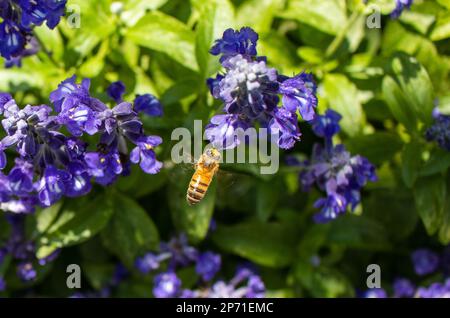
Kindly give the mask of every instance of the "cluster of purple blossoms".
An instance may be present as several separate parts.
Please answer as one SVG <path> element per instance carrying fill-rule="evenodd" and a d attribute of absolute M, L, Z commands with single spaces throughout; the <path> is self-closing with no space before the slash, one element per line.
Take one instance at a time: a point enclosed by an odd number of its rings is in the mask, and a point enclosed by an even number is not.
<path fill-rule="evenodd" d="M 391 14 L 391 18 L 395 19 L 399 18 L 402 13 L 405 9 L 410 9 L 411 5 L 413 4 L 413 0 L 394 0 L 396 1 L 396 5 L 394 10 L 393 10 Z"/>
<path fill-rule="evenodd" d="M 211 284 L 212 281 L 221 267 L 221 259 L 220 255 L 210 251 L 200 252 L 195 248 L 189 245 L 185 235 L 181 235 L 172 239 L 167 243 L 161 243 L 159 253 L 148 253 L 137 259 L 134 266 L 143 274 L 147 274 L 163 267 L 163 263 L 168 263 L 164 265 L 164 270 L 156 275 L 154 279 L 153 295 L 157 298 L 213 298 L 246 297 L 250 298 L 263 297 L 265 292 L 264 284 L 258 275 L 252 270 L 246 267 L 238 270 L 234 278 L 228 284 L 221 280 Z M 176 270 L 191 265 L 195 265 L 195 270 L 199 278 L 199 289 L 193 290 L 182 288 L 182 282 L 176 273 Z"/>
<path fill-rule="evenodd" d="M 431 284 L 427 287 L 421 286 L 416 286 L 410 279 L 401 277 L 395 279 L 392 285 L 392 297 L 397 298 L 450 298 L 450 281 L 448 269 L 450 268 L 450 250 L 448 246 L 442 255 L 442 256 L 428 249 L 418 249 L 411 254 L 411 260 L 416 274 L 420 277 L 427 275 L 435 274 L 438 270 L 442 271 L 444 277 L 442 282 L 438 281 Z M 388 298 L 388 293 L 382 288 L 378 288 L 374 289 L 370 289 L 362 293 L 360 296 L 364 298 Z"/>
<path fill-rule="evenodd" d="M 450 116 L 448 115 L 441 114 L 437 107 L 433 111 L 433 116 L 435 123 L 431 127 L 426 130 L 425 134 L 425 138 L 429 141 L 435 141 L 442 148 L 450 152 Z"/>
<path fill-rule="evenodd" d="M 0 171 L 10 166 L 9 173 L 0 172 L 0 209 L 16 213 L 28 213 L 33 211 L 36 206 L 50 206 L 63 197 L 77 197 L 87 194 L 92 188 L 91 179 L 102 185 L 108 185 L 114 182 L 119 175 L 129 173 L 130 163 L 139 164 L 144 172 L 155 175 L 163 164 L 156 160 L 154 148 L 163 141 L 157 136 L 148 136 L 144 134 L 142 122 L 138 116 L 138 112 L 151 113 L 161 113 L 161 106 L 152 95 L 137 96 L 134 103 L 121 102 L 111 109 L 98 99 L 91 97 L 89 90 L 89 80 L 85 79 L 78 85 L 74 76 L 62 82 L 56 90 L 51 93 L 50 100 L 54 104 L 54 109 L 46 105 L 18 107 L 14 99 L 8 94 L 0 94 L 0 115 L 3 114 L 2 125 L 7 135 L 0 141 Z M 98 135 L 97 146 L 93 149 L 82 139 L 83 135 Z M 8 164 L 6 153 L 7 149 L 16 154 L 14 164 Z M 124 87 L 115 93 L 121 98 L 124 92 Z M 128 151 L 130 144 L 134 149 Z M 65 128 L 69 133 L 63 134 Z"/>
<path fill-rule="evenodd" d="M 311 121 L 314 117 L 317 104 L 316 85 L 311 74 L 301 73 L 291 78 L 278 74 L 277 70 L 267 66 L 266 57 L 258 56 L 256 48 L 258 38 L 258 34 L 249 27 L 245 27 L 240 30 L 227 29 L 224 33 L 222 39 L 218 39 L 209 52 L 214 55 L 221 55 L 220 61 L 225 71 L 224 74 L 218 74 L 216 78 L 209 78 L 207 83 L 213 96 L 224 103 L 223 114 L 214 116 L 211 120 L 205 131 L 206 136 L 214 146 L 220 149 L 232 149 L 242 142 L 238 135 L 239 130 L 243 131 L 259 123 L 263 127 L 267 128 L 272 136 L 277 137 L 277 143 L 280 148 L 287 149 L 292 148 L 301 135 L 298 125 L 297 110 L 305 121 Z M 281 94 L 282 106 L 278 106 Z"/>
<path fill-rule="evenodd" d="M 36 249 L 35 243 L 31 240 L 27 239 L 25 232 L 25 215 L 8 214 L 6 218 L 11 228 L 10 236 L 7 241 L 0 245 L 0 267 L 7 256 L 13 261 L 16 266 L 16 274 L 22 281 L 26 282 L 35 280 L 38 274 L 37 266 L 44 266 L 58 257 L 60 250 L 57 250 L 45 258 L 41 259 L 36 259 L 35 253 Z M 6 283 L 0 275 L 0 291 L 6 290 Z"/>
<path fill-rule="evenodd" d="M 33 35 L 32 28 L 41 25 L 45 22 L 47 26 L 51 29 L 55 28 L 59 23 L 61 18 L 65 13 L 66 0 L 0 0 L 0 16 L 2 21 L 0 24 L 0 55 L 6 59 L 5 67 L 10 67 L 14 65 L 20 66 L 22 57 L 24 57 L 35 54 L 38 50 L 38 45 L 36 40 Z"/>
<path fill-rule="evenodd" d="M 347 211 L 350 206 L 351 211 L 358 205 L 361 199 L 360 191 L 368 181 L 376 181 L 375 167 L 365 158 L 359 155 L 353 156 L 347 151 L 343 145 L 333 145 L 332 137 L 340 131 L 339 123 L 341 116 L 336 112 L 330 109 L 323 115 L 318 115 L 312 122 L 312 128 L 315 134 L 325 140 L 324 145 L 318 144 L 314 144 L 312 155 L 309 161 L 300 162 L 294 159 L 290 160 L 289 164 L 295 165 L 299 166 L 302 170 L 300 174 L 300 181 L 305 191 L 309 191 L 315 183 L 319 189 L 326 192 L 326 197 L 318 199 L 313 206 L 321 209 L 314 217 L 315 221 L 319 223 L 325 223 L 336 218 Z"/>

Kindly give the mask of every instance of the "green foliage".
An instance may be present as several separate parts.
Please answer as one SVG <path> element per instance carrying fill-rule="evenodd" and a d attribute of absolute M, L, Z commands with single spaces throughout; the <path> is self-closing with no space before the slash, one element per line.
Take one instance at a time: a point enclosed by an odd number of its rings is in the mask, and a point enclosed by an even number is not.
<path fill-rule="evenodd" d="M 124 0 L 122 11 L 111 12 L 112 0 L 69 0 L 68 4 L 79 6 L 81 13 L 80 28 L 71 28 L 65 18 L 55 30 L 37 28 L 36 34 L 43 46 L 37 55 L 24 59 L 22 68 L 0 69 L 0 90 L 11 92 L 20 105 L 48 103 L 48 94 L 64 79 L 74 74 L 92 78 L 92 95 L 107 101 L 105 89 L 112 81 L 121 80 L 128 86 L 125 100 L 131 101 L 136 94 L 151 93 L 159 97 L 164 107 L 164 117 L 144 119 L 144 129 L 151 134 L 162 136 L 164 141 L 157 149 L 157 156 L 165 165 L 158 175 L 146 175 L 137 167 L 132 167 L 130 175 L 107 187 L 96 186 L 87 197 L 70 199 L 27 216 L 29 238 L 37 242 L 37 258 L 43 258 L 62 247 L 62 255 L 53 268 L 44 267 L 35 284 L 37 288 L 44 286 L 49 295 L 66 296 L 66 287 L 51 283 L 50 276 L 64 277 L 66 264 L 81 263 L 85 280 L 97 291 L 107 284 L 119 262 L 132 271 L 136 257 L 158 249 L 158 243 L 180 232 L 186 233 L 191 244 L 221 252 L 225 277 L 238 262 L 249 261 L 258 265 L 271 295 L 326 297 L 352 297 L 356 286 L 364 288 L 366 264 L 408 259 L 410 250 L 428 245 L 437 246 L 450 244 L 450 210 L 449 181 L 450 153 L 425 140 L 424 134 L 433 122 L 432 111 L 438 99 L 441 113 L 450 114 L 450 5 L 448 0 L 417 1 L 399 20 L 391 20 L 392 1 L 377 1 L 383 14 L 381 29 L 368 29 L 365 22 L 371 10 L 360 0 Z M 280 151 L 280 171 L 274 176 L 260 175 L 260 164 L 224 164 L 212 183 L 203 201 L 194 207 L 186 203 L 186 191 L 194 169 L 171 163 L 171 134 L 174 128 L 185 127 L 193 131 L 193 119 L 201 119 L 205 125 L 210 117 L 222 109 L 222 105 L 211 98 L 205 80 L 222 70 L 217 57 L 209 54 L 210 47 L 226 28 L 250 26 L 259 33 L 258 49 L 271 66 L 290 76 L 305 70 L 313 73 L 318 85 L 319 113 L 331 107 L 342 115 L 342 131 L 335 139 L 355 155 L 362 155 L 376 165 L 379 181 L 364 188 L 360 206 L 329 224 L 315 224 L 312 220 L 319 191 L 302 192 L 297 168 L 286 166 L 286 155 L 308 158 L 316 141 L 307 123 L 301 122 L 302 140 L 292 151 Z M 152 277 L 133 276 L 116 290 L 114 297 L 151 297 Z M 6 275 L 16 291 L 25 288 L 15 275 L 9 259 L 0 264 L 0 275 Z M 4 219 L 0 217 L 0 242 L 6 241 L 11 229 Z M 178 274 L 187 286 L 194 279 L 193 267 Z M 382 268 L 386 279 L 399 273 Z M 215 231 L 210 228 L 212 219 L 218 224 Z"/>

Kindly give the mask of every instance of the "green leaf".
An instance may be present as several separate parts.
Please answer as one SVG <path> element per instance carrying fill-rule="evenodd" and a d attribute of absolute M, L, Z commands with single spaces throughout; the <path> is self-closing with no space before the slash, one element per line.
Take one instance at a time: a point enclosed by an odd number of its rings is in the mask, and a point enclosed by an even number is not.
<path fill-rule="evenodd" d="M 59 202 L 47 208 L 41 209 L 36 212 L 36 223 L 37 230 L 41 233 L 45 233 L 46 231 L 51 225 L 55 220 L 61 210 L 63 204 L 61 200 Z"/>
<path fill-rule="evenodd" d="M 124 5 L 124 10 L 121 15 L 122 21 L 127 24 L 128 28 L 136 24 L 142 16 L 144 16 L 147 10 L 155 10 L 164 5 L 169 0 L 126 0 L 125 7 Z"/>
<path fill-rule="evenodd" d="M 387 232 L 383 225 L 376 220 L 363 216 L 346 215 L 337 219 L 331 224 L 331 228 L 328 232 L 327 240 L 329 244 L 340 245 L 350 248 L 376 250 L 387 250 L 392 247 L 387 239 Z"/>
<path fill-rule="evenodd" d="M 442 223 L 444 212 L 444 208 L 446 196 L 446 185 L 444 179 L 440 174 L 428 177 L 422 177 L 417 180 L 414 189 L 414 193 L 416 208 L 422 220 L 429 235 L 433 234 L 438 230 Z"/>
<path fill-rule="evenodd" d="M 402 147 L 402 141 L 397 135 L 385 132 L 376 132 L 369 135 L 363 135 L 352 138 L 345 141 L 345 145 L 352 154 L 359 154 L 369 159 L 373 164 L 380 164 L 391 159 Z"/>
<path fill-rule="evenodd" d="M 435 149 L 431 154 L 427 162 L 425 162 L 420 172 L 420 176 L 429 176 L 437 173 L 444 172 L 450 167 L 450 152 L 440 149 Z"/>
<path fill-rule="evenodd" d="M 323 84 L 326 98 L 331 108 L 342 114 L 341 126 L 344 132 L 353 137 L 361 133 L 365 121 L 365 117 L 362 108 L 362 106 L 358 98 L 358 91 L 356 87 L 348 78 L 341 74 L 326 74 Z"/>
<path fill-rule="evenodd" d="M 33 31 L 42 43 L 44 43 L 45 47 L 49 52 L 54 60 L 61 61 L 64 53 L 64 45 L 63 40 L 60 33 L 58 29 L 52 30 L 46 27 L 37 27 Z"/>
<path fill-rule="evenodd" d="M 58 218 L 54 223 L 39 240 L 38 244 L 37 257 L 42 258 L 47 256 L 57 249 L 64 247 L 82 243 L 94 236 L 107 224 L 112 214 L 112 206 L 110 201 L 106 199 L 102 194 L 87 203 L 79 199 L 70 201 L 66 206 L 65 204 Z"/>
<path fill-rule="evenodd" d="M 152 220 L 144 209 L 132 199 L 117 193 L 112 194 L 112 202 L 114 213 L 111 220 L 107 226 L 102 232 L 102 240 L 105 246 L 114 254 L 121 259 L 123 263 L 129 266 L 133 266 L 135 260 L 140 254 L 148 251 L 157 249 L 159 238 L 158 230 Z"/>
<path fill-rule="evenodd" d="M 315 267 L 307 260 L 301 260 L 296 265 L 294 270 L 295 276 L 302 286 L 306 288 L 312 297 L 330 298 L 345 297 L 353 297 L 354 293 L 354 288 L 346 276 L 336 269 L 324 266 Z"/>
<path fill-rule="evenodd" d="M 450 37 L 450 14 L 448 11 L 446 14 L 440 17 L 439 17 L 437 22 L 434 26 L 430 36 L 431 40 L 436 41 L 440 41 L 446 39 Z"/>
<path fill-rule="evenodd" d="M 402 152 L 402 174 L 403 180 L 408 188 L 411 188 L 414 184 L 419 174 L 421 163 L 422 147 L 420 143 L 416 141 L 412 140 L 410 143 L 406 144 Z"/>
<path fill-rule="evenodd" d="M 415 229 L 419 218 L 415 208 L 414 201 L 412 193 L 396 188 L 392 190 L 388 190 L 384 189 L 371 191 L 367 196 L 363 196 L 363 215 L 375 220 L 384 225 L 384 227 L 392 240 L 399 241 L 404 241 Z"/>
<path fill-rule="evenodd" d="M 382 89 L 384 97 L 389 108 L 393 116 L 401 123 L 410 131 L 417 131 L 417 120 L 413 110 L 409 107 L 408 103 L 404 94 L 399 86 L 391 76 L 385 76 L 382 83 Z"/>
<path fill-rule="evenodd" d="M 180 168 L 175 168 L 169 178 L 171 181 L 170 185 L 167 190 L 167 195 L 172 218 L 175 225 L 180 231 L 186 233 L 191 240 L 196 241 L 203 240 L 207 235 L 214 209 L 216 193 L 216 181 L 213 180 L 205 196 L 201 202 L 193 206 L 189 205 L 186 200 L 186 195 L 190 179 L 195 170 L 185 172 Z"/>
<path fill-rule="evenodd" d="M 284 224 L 274 223 L 268 223 L 250 222 L 231 226 L 219 226 L 212 236 L 213 241 L 220 247 L 227 251 L 248 259 L 260 265 L 277 268 L 285 267 L 290 264 L 294 255 L 294 249 L 297 238 L 297 234 L 294 228 Z"/>
<path fill-rule="evenodd" d="M 414 58 L 404 53 L 396 53 L 390 62 L 390 67 L 393 74 L 393 79 L 397 84 L 403 94 L 403 98 L 406 104 L 397 106 L 395 107 L 407 107 L 411 109 L 415 116 L 423 122 L 428 124 L 431 123 L 432 118 L 431 114 L 434 107 L 433 99 L 434 95 L 432 84 L 427 72 L 423 66 Z M 383 85 L 383 89 L 389 89 Z M 388 100 L 388 105 L 390 101 Z"/>
<path fill-rule="evenodd" d="M 237 19 L 239 25 L 246 26 L 250 26 L 258 33 L 266 33 L 270 31 L 275 14 L 281 10 L 285 1 L 286 0 L 248 0 L 239 6 L 238 10 Z"/>
<path fill-rule="evenodd" d="M 346 18 L 345 9 L 341 0 L 329 0 L 325 1 L 309 0 L 291 0 L 286 10 L 281 11 L 279 15 L 280 17 L 288 19 L 294 19 L 300 22 L 332 35 L 338 34 L 344 27 L 346 23 Z"/>
<path fill-rule="evenodd" d="M 205 79 L 218 71 L 220 67 L 217 57 L 211 55 L 209 51 L 215 40 L 220 38 L 225 30 L 234 26 L 234 8 L 232 4 L 229 0 L 212 0 L 200 2 L 198 9 L 200 12 L 199 21 L 196 30 L 196 47 L 195 49 L 197 61 L 200 68 L 201 73 Z"/>
<path fill-rule="evenodd" d="M 436 20 L 435 16 L 430 14 L 426 14 L 417 12 L 407 11 L 405 10 L 402 14 L 400 18 L 400 21 L 411 26 L 416 30 L 422 34 L 425 35 L 427 34 L 430 28 Z"/>
<path fill-rule="evenodd" d="M 262 221 L 267 221 L 271 216 L 278 203 L 279 192 L 274 191 L 274 187 L 278 187 L 272 182 L 260 182 L 257 186 L 256 209 L 258 217 Z"/>
<path fill-rule="evenodd" d="M 195 71 L 199 70 L 195 55 L 195 35 L 193 31 L 188 28 L 185 24 L 174 18 L 158 11 L 146 13 L 135 25 L 127 30 L 125 36 L 137 44 L 166 54 L 184 66 Z"/>

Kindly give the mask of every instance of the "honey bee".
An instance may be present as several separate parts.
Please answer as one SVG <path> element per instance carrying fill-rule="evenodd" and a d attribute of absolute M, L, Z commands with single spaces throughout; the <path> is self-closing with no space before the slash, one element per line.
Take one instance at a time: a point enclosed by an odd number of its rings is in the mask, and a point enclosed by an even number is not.
<path fill-rule="evenodd" d="M 186 198 L 189 205 L 194 205 L 200 202 L 204 197 L 211 183 L 214 176 L 219 169 L 219 162 L 221 158 L 220 152 L 215 148 L 209 148 L 201 155 L 195 166 L 196 171 L 194 173 L 190 181 L 188 189 Z"/>

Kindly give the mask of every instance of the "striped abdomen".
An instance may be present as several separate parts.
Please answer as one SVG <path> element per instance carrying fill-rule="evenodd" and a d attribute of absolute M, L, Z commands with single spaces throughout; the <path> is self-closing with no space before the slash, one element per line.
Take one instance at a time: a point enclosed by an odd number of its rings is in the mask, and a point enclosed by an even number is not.
<path fill-rule="evenodd" d="M 190 205 L 194 205 L 201 201 L 204 197 L 208 189 L 214 175 L 214 171 L 197 170 L 192 177 L 187 191 L 187 201 Z"/>

